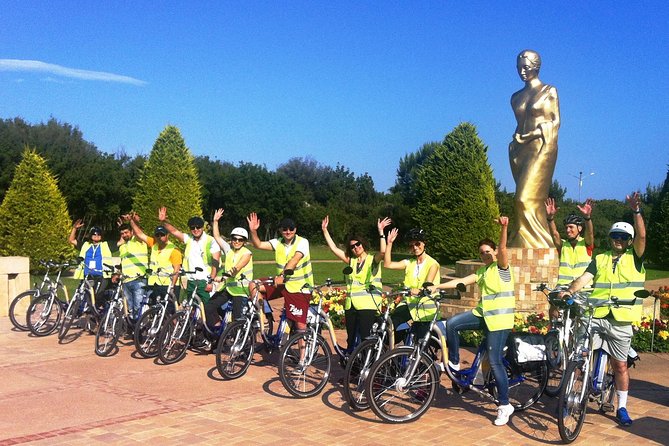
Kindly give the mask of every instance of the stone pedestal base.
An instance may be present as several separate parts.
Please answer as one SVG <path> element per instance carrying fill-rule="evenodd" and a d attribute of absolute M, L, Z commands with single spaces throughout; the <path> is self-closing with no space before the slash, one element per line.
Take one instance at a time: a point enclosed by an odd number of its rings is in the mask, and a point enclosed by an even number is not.
<path fill-rule="evenodd" d="M 533 291 L 540 283 L 546 283 L 552 286 L 557 279 L 559 261 L 556 249 L 552 248 L 539 249 L 533 248 L 507 248 L 515 284 L 516 312 L 527 313 L 547 311 L 549 306 L 544 293 Z M 470 285 L 462 296 L 462 300 L 445 303 L 441 306 L 442 316 L 446 318 L 463 311 L 474 308 L 478 304 L 480 297 L 480 292 L 477 285 Z M 455 277 L 464 277 L 475 272 L 483 265 L 480 261 L 466 260 L 456 262 Z"/>
<path fill-rule="evenodd" d="M 9 315 L 8 311 L 9 305 L 16 295 L 30 288 L 29 257 L 0 257 L 0 317 L 5 317 Z M 27 301 L 25 310 L 27 311 Z"/>

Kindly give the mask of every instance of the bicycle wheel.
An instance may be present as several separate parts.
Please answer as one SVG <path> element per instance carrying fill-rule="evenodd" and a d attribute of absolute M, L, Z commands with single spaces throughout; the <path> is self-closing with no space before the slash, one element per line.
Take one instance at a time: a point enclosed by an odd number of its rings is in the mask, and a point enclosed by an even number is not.
<path fill-rule="evenodd" d="M 377 362 L 372 365 L 366 385 L 367 400 L 371 409 L 382 420 L 393 423 L 402 423 L 416 420 L 426 412 L 434 399 L 439 385 L 439 374 L 432 359 L 422 351 L 418 357 L 414 347 L 398 347 L 381 356 Z M 415 365 L 415 372 L 408 376 L 410 371 Z"/>
<path fill-rule="evenodd" d="M 166 311 L 159 307 L 153 307 L 144 312 L 135 327 L 134 334 L 134 341 L 137 352 L 144 358 L 149 358 L 158 356 L 159 342 L 159 337 L 162 325 L 167 317 Z"/>
<path fill-rule="evenodd" d="M 559 335 L 556 331 L 547 333 L 545 340 L 546 351 L 548 366 L 548 378 L 545 393 L 551 397 L 558 397 L 562 384 L 567 361 L 567 356 L 564 350 L 564 345 L 560 342 Z"/>
<path fill-rule="evenodd" d="M 598 400 L 599 410 L 603 413 L 613 412 L 614 410 L 615 384 L 613 371 L 608 361 L 606 361 L 605 368 L 605 374 L 603 380 L 602 387 L 603 389 Z"/>
<path fill-rule="evenodd" d="M 280 380 L 288 392 L 297 397 L 304 398 L 316 395 L 325 387 L 330 373 L 331 365 L 331 353 L 330 348 L 321 336 L 310 331 L 297 333 L 290 337 L 281 351 L 279 369 Z"/>
<path fill-rule="evenodd" d="M 218 371 L 224 378 L 231 379 L 239 378 L 245 374 L 251 363 L 254 352 L 254 347 L 255 331 L 250 327 L 247 332 L 246 321 L 235 321 L 228 325 L 219 339 L 216 351 L 216 363 Z"/>
<path fill-rule="evenodd" d="M 514 368 L 507 364 L 506 367 L 509 385 L 508 395 L 509 399 L 509 403 L 513 405 L 516 411 L 521 411 L 528 408 L 538 401 L 545 389 L 548 379 L 548 367 L 546 361 L 540 361 L 532 369 L 527 371 L 521 370 L 514 370 Z M 494 385 L 492 389 L 494 396 L 497 397 L 497 389 Z M 493 375 L 491 370 L 490 375 Z M 492 378 L 493 383 L 495 378 Z"/>
<path fill-rule="evenodd" d="M 366 397 L 365 386 L 371 367 L 376 360 L 387 351 L 387 344 L 381 344 L 380 350 L 377 344 L 380 342 L 376 339 L 366 339 L 356 347 L 349 357 L 345 368 L 344 393 L 346 399 L 351 410 L 356 411 L 366 410 L 370 407 Z"/>
<path fill-rule="evenodd" d="M 167 319 L 160 336 L 159 349 L 159 358 L 165 364 L 171 364 L 179 361 L 185 356 L 187 348 L 189 347 L 193 332 L 190 320 L 190 312 L 186 311 L 179 311 Z"/>
<path fill-rule="evenodd" d="M 38 290 L 30 290 L 21 293 L 13 299 L 9 307 L 9 316 L 12 323 L 15 328 L 21 331 L 28 331 L 29 329 L 27 322 L 27 312 L 34 298 L 38 296 Z"/>
<path fill-rule="evenodd" d="M 58 326 L 62 312 L 61 306 L 56 297 L 49 294 L 42 294 L 32 303 L 28 309 L 27 316 L 27 326 L 32 334 L 39 337 L 48 335 L 54 332 Z"/>
<path fill-rule="evenodd" d="M 81 297 L 80 293 L 75 293 L 75 294 L 69 303 L 63 317 L 62 324 L 60 325 L 58 337 L 60 340 L 64 339 L 66 335 L 77 316 L 77 314 L 81 305 Z"/>
<path fill-rule="evenodd" d="M 123 316 L 118 308 L 109 308 L 107 312 L 103 314 L 102 318 L 97 329 L 95 341 L 95 353 L 99 356 L 108 356 L 116 346 L 119 337 L 123 329 Z"/>
<path fill-rule="evenodd" d="M 571 443 L 578 437 L 584 422 L 586 414 L 588 398 L 588 385 L 587 381 L 588 377 L 583 369 L 584 363 L 582 362 L 570 361 L 565 371 L 565 381 L 558 400 L 558 427 L 561 439 L 566 443 Z"/>

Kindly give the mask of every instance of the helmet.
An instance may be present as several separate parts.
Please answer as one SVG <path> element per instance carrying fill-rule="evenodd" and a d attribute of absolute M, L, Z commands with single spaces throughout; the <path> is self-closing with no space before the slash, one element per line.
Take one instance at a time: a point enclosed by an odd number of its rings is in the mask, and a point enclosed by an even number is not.
<path fill-rule="evenodd" d="M 422 241 L 424 242 L 426 240 L 427 236 L 426 232 L 422 229 L 418 228 L 414 228 L 410 230 L 409 230 L 405 237 L 406 241 Z"/>
<path fill-rule="evenodd" d="M 231 231 L 230 236 L 234 236 L 243 237 L 244 239 L 248 239 L 248 233 L 246 229 L 240 227 L 236 227 Z"/>
<path fill-rule="evenodd" d="M 584 221 L 583 217 L 574 214 L 570 214 L 565 218 L 563 222 L 565 226 L 572 224 L 580 226 L 584 226 Z"/>
<path fill-rule="evenodd" d="M 197 216 L 192 216 L 188 221 L 188 225 L 189 227 L 194 226 L 204 227 L 204 221 L 201 217 Z"/>
<path fill-rule="evenodd" d="M 167 229 L 164 226 L 160 225 L 156 227 L 154 231 L 154 235 L 158 236 L 161 235 L 167 235 L 168 233 Z"/>
<path fill-rule="evenodd" d="M 97 226 L 94 226 L 90 228 L 89 234 L 92 235 L 96 234 L 98 235 L 102 235 L 102 230 L 101 228 Z"/>
<path fill-rule="evenodd" d="M 609 231 L 609 234 L 617 232 L 620 233 L 624 233 L 629 234 L 633 239 L 634 237 L 634 230 L 633 226 L 626 222 L 617 222 L 615 223 L 614 223 Z"/>

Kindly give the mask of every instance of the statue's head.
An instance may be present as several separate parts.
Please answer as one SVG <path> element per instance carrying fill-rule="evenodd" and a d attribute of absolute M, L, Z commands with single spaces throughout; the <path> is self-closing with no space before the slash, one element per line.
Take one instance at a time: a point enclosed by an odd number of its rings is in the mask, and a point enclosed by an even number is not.
<path fill-rule="evenodd" d="M 517 66 L 518 72 L 522 80 L 526 81 L 534 77 L 537 77 L 541 67 L 541 59 L 539 54 L 532 50 L 524 50 L 518 54 L 517 61 Z"/>

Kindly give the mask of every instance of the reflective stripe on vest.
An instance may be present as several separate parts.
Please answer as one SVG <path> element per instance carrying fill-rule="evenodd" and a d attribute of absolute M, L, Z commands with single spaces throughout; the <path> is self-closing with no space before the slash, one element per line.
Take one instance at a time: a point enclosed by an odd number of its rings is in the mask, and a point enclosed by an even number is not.
<path fill-rule="evenodd" d="M 253 260 L 251 255 L 251 257 L 243 269 L 239 271 L 236 275 L 227 279 L 224 285 L 224 287 L 231 296 L 248 296 L 247 292 L 249 281 L 253 280 Z M 245 254 L 252 255 L 252 252 L 246 247 L 243 247 L 236 251 L 232 249 L 226 254 L 225 258 L 224 269 L 226 272 L 232 269 Z M 242 273 L 245 277 L 245 279 L 240 279 Z"/>
<path fill-rule="evenodd" d="M 84 259 L 80 264 L 74 274 L 74 278 L 79 280 L 84 279 L 85 274 L 87 274 L 89 270 L 89 266 L 88 262 L 92 260 L 95 261 L 95 269 L 99 271 L 103 269 L 103 264 L 107 264 L 110 265 L 112 261 L 112 254 L 108 245 L 107 242 L 101 242 L 97 245 L 94 245 L 87 241 L 82 246 L 79 255 Z M 111 277 L 111 272 L 102 273 L 103 277 L 107 278 Z M 92 250 L 91 255 L 87 256 L 89 249 Z M 100 271 L 93 275 L 100 275 Z"/>
<path fill-rule="evenodd" d="M 428 273 L 435 264 L 439 270 L 439 263 L 429 255 L 425 254 L 418 276 L 416 275 L 417 261 L 415 258 L 409 260 L 405 270 L 404 286 L 411 288 L 421 288 L 423 284 L 427 281 Z M 437 305 L 434 300 L 428 297 L 421 298 L 417 296 L 411 296 L 407 298 L 410 314 L 413 321 L 431 321 L 434 314 L 437 310 Z M 434 286 L 440 284 L 440 273 L 438 271 L 433 282 Z"/>
<path fill-rule="evenodd" d="M 613 255 L 611 250 L 596 256 L 597 273 L 594 278 L 595 286 L 591 295 L 592 299 L 607 300 L 613 296 L 623 300 L 633 299 L 635 291 L 643 289 L 645 280 L 645 268 L 642 264 L 641 271 L 637 271 L 634 262 L 633 248 L 629 248 L 625 253 L 621 255 L 617 263 L 615 273 L 613 269 Z M 643 300 L 636 298 L 634 305 L 622 305 L 618 307 L 604 307 L 595 309 L 594 318 L 605 318 L 610 312 L 616 321 L 623 322 L 636 322 L 641 321 Z"/>
<path fill-rule="evenodd" d="M 381 263 L 374 263 L 374 257 L 368 254 L 360 266 L 358 258 L 351 258 L 350 265 L 352 269 L 352 273 L 346 277 L 348 287 L 346 300 L 344 304 L 344 309 L 347 310 L 352 307 L 358 310 L 378 310 L 378 305 L 381 301 L 380 295 L 382 287 L 381 273 Z M 371 294 L 369 290 L 369 285 L 374 285 L 375 289 Z"/>
<path fill-rule="evenodd" d="M 159 249 L 158 244 L 154 242 L 154 244 L 151 249 L 150 266 L 154 273 L 160 269 L 161 273 L 170 274 L 174 273 L 174 267 L 170 260 L 171 254 L 176 247 L 172 242 L 168 242 L 163 250 Z M 148 279 L 148 285 L 152 285 L 169 286 L 171 282 L 172 278 L 159 276 L 152 274 Z"/>
<path fill-rule="evenodd" d="M 314 285 L 313 275 L 309 252 L 303 253 L 303 257 L 294 269 L 293 275 L 285 277 L 285 287 L 288 292 L 295 293 L 305 292 L 302 288 L 303 284 L 308 284 L 312 286 Z M 277 274 L 280 274 L 284 269 L 287 262 L 294 256 L 297 251 L 297 247 L 302 239 L 300 236 L 296 235 L 292 244 L 287 251 L 283 239 L 279 239 L 276 247 L 275 258 Z"/>
<path fill-rule="evenodd" d="M 496 331 L 513 328 L 515 307 L 514 284 L 512 273 L 510 282 L 503 282 L 499 275 L 499 270 L 497 262 L 493 262 L 490 266 L 479 268 L 476 273 L 481 296 L 480 304 L 472 311 L 476 316 L 483 317 L 487 326 L 489 331 Z M 511 267 L 509 265 L 509 272 L 511 273 Z"/>
<path fill-rule="evenodd" d="M 591 256 L 588 253 L 585 241 L 582 237 L 579 237 L 575 248 L 566 240 L 562 240 L 562 247 L 560 251 L 560 260 L 557 285 L 565 285 L 569 284 L 584 273 L 591 260 Z"/>
<path fill-rule="evenodd" d="M 138 278 L 138 274 L 142 277 L 146 272 L 147 266 L 149 261 L 148 248 L 146 244 L 140 241 L 134 236 L 119 247 L 119 251 L 121 259 L 121 267 L 124 275 L 129 276 L 126 282 L 129 282 Z"/>

